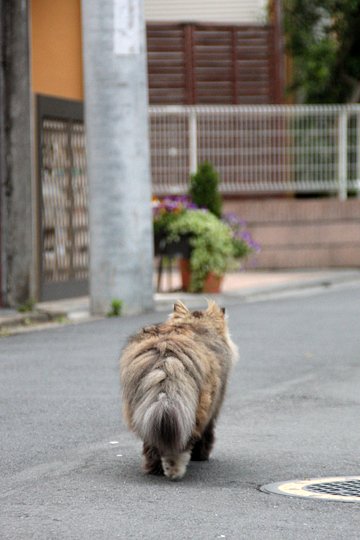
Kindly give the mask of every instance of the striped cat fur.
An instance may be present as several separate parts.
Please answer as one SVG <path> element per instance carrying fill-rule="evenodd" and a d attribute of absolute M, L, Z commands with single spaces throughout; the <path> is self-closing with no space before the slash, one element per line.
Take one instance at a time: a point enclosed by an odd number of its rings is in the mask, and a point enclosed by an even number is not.
<path fill-rule="evenodd" d="M 177 301 L 174 306 L 174 310 L 165 323 L 146 327 L 130 338 L 122 353 L 120 369 L 123 392 L 123 410 L 125 419 L 130 429 L 143 440 L 144 469 L 146 473 L 163 474 L 171 479 L 180 479 L 185 473 L 189 460 L 204 460 L 208 459 L 214 440 L 214 427 L 223 400 L 230 368 L 237 358 L 237 348 L 230 337 L 223 309 L 219 308 L 215 302 L 209 300 L 207 310 L 191 312 L 182 302 Z"/>

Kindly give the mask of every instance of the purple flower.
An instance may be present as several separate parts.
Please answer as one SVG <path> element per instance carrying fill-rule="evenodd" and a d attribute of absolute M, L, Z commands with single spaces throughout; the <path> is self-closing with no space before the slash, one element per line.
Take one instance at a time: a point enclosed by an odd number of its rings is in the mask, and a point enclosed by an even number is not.
<path fill-rule="evenodd" d="M 237 240 L 244 241 L 251 250 L 256 252 L 260 252 L 260 247 L 258 243 L 254 240 L 250 232 L 246 228 L 246 222 L 242 219 L 238 217 L 235 213 L 227 213 L 222 216 L 222 220 L 231 228 L 233 234 L 233 238 Z"/>
<path fill-rule="evenodd" d="M 162 199 L 153 198 L 153 212 L 154 218 L 165 213 L 176 213 L 181 212 L 188 209 L 197 209 L 198 207 L 191 200 L 187 195 L 182 195 L 180 196 L 175 195 L 171 196 L 167 196 Z"/>
<path fill-rule="evenodd" d="M 224 221 L 231 226 L 235 228 L 236 227 L 244 227 L 246 226 L 246 222 L 238 217 L 235 213 L 226 213 L 228 214 L 223 214 L 222 219 Z"/>

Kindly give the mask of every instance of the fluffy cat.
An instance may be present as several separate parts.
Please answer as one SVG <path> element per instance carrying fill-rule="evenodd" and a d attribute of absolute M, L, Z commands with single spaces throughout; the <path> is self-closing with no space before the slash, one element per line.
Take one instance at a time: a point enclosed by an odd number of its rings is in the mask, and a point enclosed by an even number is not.
<path fill-rule="evenodd" d="M 209 301 L 207 310 L 190 312 L 182 302 L 177 301 L 174 306 L 174 310 L 165 323 L 145 327 L 130 339 L 123 351 L 120 368 L 123 391 L 123 404 L 124 416 L 129 428 L 143 440 L 144 469 L 146 473 L 163 474 L 173 480 L 182 478 L 185 473 L 189 460 L 208 460 L 214 441 L 214 427 L 224 396 L 229 371 L 231 366 L 237 357 L 237 349 L 230 337 L 223 309 L 219 308 L 215 302 Z"/>

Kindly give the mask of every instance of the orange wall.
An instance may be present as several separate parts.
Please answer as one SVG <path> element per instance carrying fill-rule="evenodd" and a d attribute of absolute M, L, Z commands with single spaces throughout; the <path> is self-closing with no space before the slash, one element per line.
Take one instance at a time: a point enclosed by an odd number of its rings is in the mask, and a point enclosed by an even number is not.
<path fill-rule="evenodd" d="M 83 100 L 82 57 L 81 30 L 81 15 L 80 0 L 31 0 L 32 84 L 32 92 L 71 99 Z"/>

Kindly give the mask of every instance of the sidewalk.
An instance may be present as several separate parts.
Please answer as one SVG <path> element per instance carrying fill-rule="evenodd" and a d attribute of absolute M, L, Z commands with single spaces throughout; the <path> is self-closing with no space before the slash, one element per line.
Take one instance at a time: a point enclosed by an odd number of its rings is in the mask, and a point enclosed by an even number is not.
<path fill-rule="evenodd" d="M 221 295 L 206 295 L 215 299 L 224 306 L 259 300 L 275 295 L 283 294 L 312 289 L 326 288 L 340 284 L 355 282 L 360 283 L 360 270 L 353 269 L 349 270 L 326 270 L 290 271 L 243 271 L 235 273 L 230 273 L 225 276 Z M 69 322 L 75 323 L 100 318 L 91 316 L 89 308 L 89 296 L 77 298 L 46 302 L 36 304 L 34 310 L 26 313 L 20 313 L 12 309 L 0 309 L 0 336 L 36 328 L 45 328 L 51 325 Z M 155 311 L 170 311 L 175 299 L 181 299 L 190 307 L 198 307 L 204 305 L 204 295 L 186 293 L 182 292 L 161 292 L 155 294 Z M 180 278 L 177 272 L 173 272 L 171 276 L 164 275 L 161 287 L 173 290 L 180 288 Z"/>
<path fill-rule="evenodd" d="M 174 301 L 179 298 L 192 307 L 204 305 L 204 296 L 211 297 L 215 299 L 224 306 L 263 299 L 267 297 L 309 289 L 327 288 L 338 284 L 356 282 L 360 283 L 360 270 L 354 269 L 321 269 L 323 270 L 279 271 L 242 271 L 234 273 L 229 273 L 225 276 L 221 295 L 198 295 L 180 292 L 163 292 L 155 294 L 156 310 L 163 310 L 171 307 Z M 180 277 L 175 275 L 173 282 L 173 288 L 180 287 Z"/>

